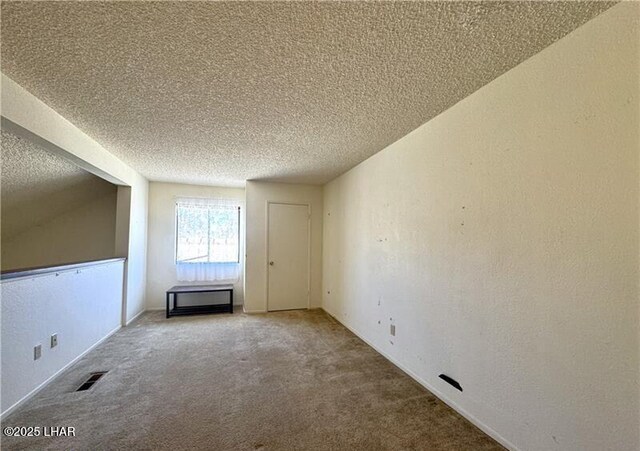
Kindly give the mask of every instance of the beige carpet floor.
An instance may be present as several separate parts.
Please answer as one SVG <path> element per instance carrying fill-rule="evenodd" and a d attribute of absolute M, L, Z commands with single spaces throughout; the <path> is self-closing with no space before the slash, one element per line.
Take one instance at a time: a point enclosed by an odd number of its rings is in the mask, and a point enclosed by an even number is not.
<path fill-rule="evenodd" d="M 77 436 L 66 438 L 2 438 L 2 450 L 36 449 L 93 450 L 175 450 L 190 449 L 213 450 L 382 450 L 418 449 L 423 450 L 490 450 L 503 448 L 443 403 L 321 310 L 270 313 L 262 315 L 227 314 L 165 319 L 162 312 L 146 313 L 132 325 L 121 330 L 82 359 L 4 421 L 2 426 L 74 426 Z M 89 391 L 74 392 L 89 372 L 107 370 L 107 374 Z"/>

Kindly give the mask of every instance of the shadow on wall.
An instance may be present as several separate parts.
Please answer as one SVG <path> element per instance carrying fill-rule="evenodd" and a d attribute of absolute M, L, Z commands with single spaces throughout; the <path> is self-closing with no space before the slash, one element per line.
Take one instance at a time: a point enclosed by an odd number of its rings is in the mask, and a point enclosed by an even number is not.
<path fill-rule="evenodd" d="M 3 128 L 1 134 L 2 153 L 1 192 L 1 231 L 2 271 L 24 268 L 55 265 L 72 262 L 110 258 L 116 256 L 116 216 L 119 187 L 88 172 L 61 156 L 49 152 L 39 145 Z"/>

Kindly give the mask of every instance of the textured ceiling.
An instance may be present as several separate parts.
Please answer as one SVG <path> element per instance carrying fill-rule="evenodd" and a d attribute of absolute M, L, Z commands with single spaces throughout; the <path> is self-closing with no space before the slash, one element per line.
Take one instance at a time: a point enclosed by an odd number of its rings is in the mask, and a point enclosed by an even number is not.
<path fill-rule="evenodd" d="M 2 154 L 1 179 L 1 192 L 2 238 L 7 239 L 18 233 L 99 197 L 116 192 L 115 186 L 91 174 L 58 156 L 49 153 L 40 147 L 3 129 L 1 135 Z"/>
<path fill-rule="evenodd" d="M 353 167 L 611 6 L 604 2 L 505 2 L 98 2 L 2 2 L 2 71 L 67 118 L 150 180 L 219 185 L 242 185 L 247 178 L 322 184 Z"/>

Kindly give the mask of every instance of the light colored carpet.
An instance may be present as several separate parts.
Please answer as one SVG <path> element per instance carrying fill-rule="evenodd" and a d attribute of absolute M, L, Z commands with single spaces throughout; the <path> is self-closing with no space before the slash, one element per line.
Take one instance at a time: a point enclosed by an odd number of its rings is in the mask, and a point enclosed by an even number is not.
<path fill-rule="evenodd" d="M 162 312 L 148 312 L 132 325 L 120 331 L 81 360 L 4 421 L 3 426 L 75 426 L 77 436 L 69 438 L 3 438 L 2 449 L 147 450 L 171 449 L 234 450 L 386 450 L 414 449 L 431 450 L 485 450 L 503 448 L 443 403 L 321 310 L 270 313 L 262 315 L 226 314 L 165 319 Z M 73 392 L 89 372 L 110 371 L 89 391 Z"/>

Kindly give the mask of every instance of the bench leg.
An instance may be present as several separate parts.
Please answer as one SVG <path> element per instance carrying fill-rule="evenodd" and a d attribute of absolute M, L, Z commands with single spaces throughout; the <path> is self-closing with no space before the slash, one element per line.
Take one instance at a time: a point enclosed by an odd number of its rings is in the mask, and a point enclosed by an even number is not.
<path fill-rule="evenodd" d="M 170 294 L 168 293 L 166 293 L 166 318 L 169 318 L 170 316 Z"/>
<path fill-rule="evenodd" d="M 230 313 L 234 314 L 233 313 L 233 290 L 230 290 Z"/>

